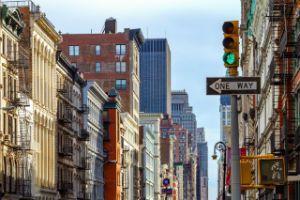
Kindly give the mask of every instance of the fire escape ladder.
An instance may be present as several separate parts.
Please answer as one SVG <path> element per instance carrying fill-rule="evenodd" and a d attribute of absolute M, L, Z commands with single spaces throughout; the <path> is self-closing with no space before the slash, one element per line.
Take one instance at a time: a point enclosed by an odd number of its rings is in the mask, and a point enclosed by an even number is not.
<path fill-rule="evenodd" d="M 269 67 L 270 75 L 271 82 L 270 82 L 272 89 L 272 105 L 271 130 L 273 131 L 271 137 L 271 146 L 272 151 L 277 151 L 281 149 L 280 137 L 281 131 L 280 122 L 280 118 L 282 106 L 281 100 L 282 96 L 282 90 L 284 82 L 283 78 L 282 69 L 282 61 L 280 57 L 280 37 L 284 29 L 283 24 L 284 6 L 281 0 L 271 0 L 269 6 L 270 4 L 269 11 L 269 18 L 271 25 L 271 40 L 272 44 L 273 58 Z"/>
<path fill-rule="evenodd" d="M 273 139 L 274 141 L 275 151 L 288 152 L 293 149 L 295 127 L 296 121 L 292 86 L 293 70 L 293 65 L 298 56 L 296 52 L 297 45 L 295 32 L 297 28 L 294 18 L 296 17 L 295 13 L 293 9 L 295 6 L 294 1 L 290 0 L 271 0 L 269 9 L 270 13 L 270 18 L 272 33 L 271 37 L 273 52 L 273 59 L 270 65 L 270 69 L 272 90 L 273 97 L 272 98 L 272 129 L 275 135 Z"/>
<path fill-rule="evenodd" d="M 12 109 L 8 111 L 16 111 L 13 113 L 18 113 L 19 122 L 18 125 L 18 129 L 15 134 L 16 134 L 16 143 L 13 149 L 17 156 L 17 193 L 21 195 L 21 199 L 32 199 L 31 186 L 31 171 L 32 169 L 30 156 L 31 146 L 31 134 L 29 130 L 30 123 L 30 117 L 26 108 L 29 106 L 28 89 L 30 89 L 27 74 L 29 74 L 28 70 L 29 68 L 29 51 L 22 47 L 22 42 L 20 42 L 18 46 L 12 44 L 8 45 L 8 54 L 7 59 L 8 63 L 7 67 L 10 72 L 18 76 L 18 79 L 14 82 L 14 87 L 9 90 L 10 105 Z"/>

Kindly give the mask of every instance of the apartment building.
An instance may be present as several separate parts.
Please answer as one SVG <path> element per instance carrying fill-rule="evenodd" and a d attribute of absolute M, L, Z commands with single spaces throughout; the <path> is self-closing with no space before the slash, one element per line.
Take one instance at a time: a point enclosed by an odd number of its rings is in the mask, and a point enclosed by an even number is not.
<path fill-rule="evenodd" d="M 105 160 L 104 147 L 103 140 L 104 142 L 104 132 L 103 127 L 102 114 L 104 110 L 104 104 L 109 100 L 106 94 L 99 86 L 96 81 L 87 81 L 86 85 L 83 89 L 83 105 L 86 105 L 89 111 L 88 114 L 83 116 L 83 125 L 82 136 L 87 137 L 89 134 L 89 139 L 86 143 L 85 141 L 86 147 L 82 153 L 86 153 L 87 157 L 85 162 L 90 162 L 90 170 L 87 170 L 85 174 L 86 186 L 86 190 L 87 196 L 90 195 L 91 200 L 104 200 L 104 164 Z"/>

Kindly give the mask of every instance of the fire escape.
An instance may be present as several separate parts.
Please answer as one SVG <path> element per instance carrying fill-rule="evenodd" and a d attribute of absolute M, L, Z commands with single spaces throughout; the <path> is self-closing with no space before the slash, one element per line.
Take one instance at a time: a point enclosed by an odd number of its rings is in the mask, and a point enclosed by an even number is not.
<path fill-rule="evenodd" d="M 294 56 L 293 50 L 295 46 L 295 42 L 291 36 L 295 28 L 290 19 L 293 17 L 292 12 L 294 4 L 292 0 L 288 0 L 284 1 L 280 0 L 271 0 L 269 9 L 270 11 L 271 36 L 273 55 L 272 61 L 269 67 L 272 90 L 272 127 L 273 133 L 271 139 L 273 152 L 279 152 L 284 153 L 288 151 L 293 143 L 295 126 L 295 119 L 293 101 L 292 82 L 293 70 L 290 63 Z"/>
<path fill-rule="evenodd" d="M 8 112 L 18 115 L 18 128 L 14 134 L 16 134 L 16 140 L 14 143 L 13 149 L 17 156 L 17 193 L 22 196 L 22 199 L 32 199 L 31 188 L 31 180 L 32 176 L 31 172 L 32 168 L 30 160 L 31 150 L 31 133 L 29 128 L 32 124 L 32 117 L 27 108 L 29 106 L 28 89 L 26 82 L 27 81 L 26 72 L 29 66 L 29 52 L 20 45 L 18 47 L 18 51 L 16 46 L 12 44 L 8 46 L 8 54 L 7 59 L 8 63 L 7 68 L 10 73 L 18 75 L 18 79 L 15 81 L 14 86 L 8 85 L 9 90 L 8 93 L 8 101 L 9 103 L 8 108 Z"/>
<path fill-rule="evenodd" d="M 274 155 L 284 155 L 286 160 L 286 169 L 287 175 L 291 175 L 295 172 L 292 166 L 294 165 L 290 155 L 294 148 L 296 124 L 296 119 L 294 102 L 293 83 L 293 64 L 295 61 L 297 55 L 295 54 L 296 44 L 294 34 L 295 30 L 294 17 L 295 19 L 294 10 L 293 10 L 296 6 L 293 0 L 272 0 L 269 5 L 271 29 L 271 38 L 273 54 L 273 58 L 270 66 L 270 76 L 272 87 L 272 127 L 273 133 L 271 137 L 271 144 Z M 275 189 L 284 195 L 283 187 L 278 187 Z"/>

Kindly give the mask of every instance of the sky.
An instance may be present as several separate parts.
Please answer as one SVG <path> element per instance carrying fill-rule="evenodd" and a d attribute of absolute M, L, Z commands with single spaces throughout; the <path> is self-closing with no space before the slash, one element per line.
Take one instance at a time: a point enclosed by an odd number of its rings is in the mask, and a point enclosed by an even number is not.
<path fill-rule="evenodd" d="M 184 89 L 188 92 L 190 104 L 193 108 L 197 118 L 198 127 L 205 127 L 206 137 L 208 142 L 209 158 L 208 166 L 209 190 L 209 200 L 216 200 L 217 192 L 217 162 L 211 159 L 214 145 L 220 138 L 220 129 L 219 96 L 206 96 L 206 77 L 224 76 L 225 72 L 222 61 L 223 48 L 222 45 L 222 25 L 224 21 L 240 19 L 240 0 L 157 0 L 34 0 L 35 3 L 40 5 L 42 10 L 54 25 L 59 32 L 66 33 L 94 33 L 101 32 L 106 18 L 113 17 L 117 19 L 118 25 L 118 30 L 121 31 L 125 28 L 141 28 L 145 38 L 167 38 L 171 49 L 172 57 L 172 90 L 180 90 Z"/>

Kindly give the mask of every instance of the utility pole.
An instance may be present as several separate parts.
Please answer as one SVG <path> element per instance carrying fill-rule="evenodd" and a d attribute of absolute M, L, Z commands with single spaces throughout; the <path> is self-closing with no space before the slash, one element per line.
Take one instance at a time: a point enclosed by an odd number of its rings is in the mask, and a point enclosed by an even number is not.
<path fill-rule="evenodd" d="M 231 95 L 231 160 L 232 158 L 231 165 L 231 200 L 240 200 L 241 196 L 240 172 L 240 160 L 239 139 L 238 120 L 237 99 L 237 95 Z M 229 77 L 238 77 L 239 55 L 239 21 L 228 21 L 224 23 L 222 28 L 224 33 L 224 37 L 223 41 L 224 51 L 223 59 L 225 67 L 227 67 L 229 71 Z"/>
<path fill-rule="evenodd" d="M 231 165 L 231 189 L 232 187 L 231 194 L 232 200 L 240 200 L 241 195 L 241 191 L 240 186 L 241 188 L 240 179 L 240 160 L 239 139 L 238 121 L 237 102 L 237 95 L 232 95 L 231 98 L 231 160 L 232 158 Z"/>

